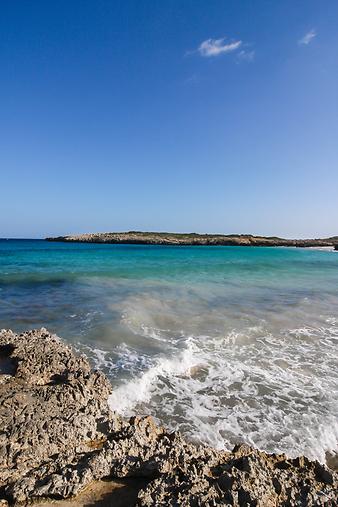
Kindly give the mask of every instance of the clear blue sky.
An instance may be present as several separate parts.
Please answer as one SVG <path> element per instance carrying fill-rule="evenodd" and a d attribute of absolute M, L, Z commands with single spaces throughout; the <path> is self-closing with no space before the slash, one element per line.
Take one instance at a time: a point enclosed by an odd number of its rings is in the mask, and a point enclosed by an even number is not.
<path fill-rule="evenodd" d="M 2 0 L 0 7 L 0 66 L 1 70 L 0 151 L 1 190 L 0 211 L 0 237 L 33 237 L 90 231 L 149 230 L 275 234 L 290 237 L 338 235 L 338 2 L 334 0 L 260 0 L 108 0 Z"/>

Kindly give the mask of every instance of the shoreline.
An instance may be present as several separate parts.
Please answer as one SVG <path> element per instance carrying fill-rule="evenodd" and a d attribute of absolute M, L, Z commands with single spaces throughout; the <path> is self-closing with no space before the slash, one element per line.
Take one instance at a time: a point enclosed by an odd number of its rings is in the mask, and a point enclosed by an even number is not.
<path fill-rule="evenodd" d="M 326 466 L 305 457 L 291 458 L 284 455 L 269 454 L 244 444 L 236 445 L 232 451 L 218 451 L 206 446 L 192 444 L 175 431 L 171 433 L 156 424 L 151 417 L 134 417 L 123 419 L 108 407 L 108 398 L 112 388 L 104 374 L 92 369 L 86 358 L 78 355 L 56 335 L 51 335 L 45 328 L 18 334 L 8 330 L 0 330 L 0 403 L 4 432 L 1 436 L 3 452 L 0 457 L 0 504 L 4 506 L 34 501 L 45 507 L 49 505 L 81 507 L 85 505 L 110 505 L 115 495 L 119 500 L 119 507 L 135 506 L 140 507 L 207 505 L 255 505 L 259 507 L 270 505 L 334 505 L 338 486 L 338 474 Z"/>
<path fill-rule="evenodd" d="M 45 238 L 45 240 L 51 242 L 113 244 L 157 245 L 178 246 L 251 246 L 272 247 L 279 246 L 304 248 L 325 247 L 338 248 L 338 236 L 327 238 L 303 239 L 288 239 L 276 237 L 269 237 L 249 235 L 233 235 L 184 233 L 168 233 L 148 232 L 132 231 L 119 233 L 114 232 L 90 234 L 92 233 Z"/>

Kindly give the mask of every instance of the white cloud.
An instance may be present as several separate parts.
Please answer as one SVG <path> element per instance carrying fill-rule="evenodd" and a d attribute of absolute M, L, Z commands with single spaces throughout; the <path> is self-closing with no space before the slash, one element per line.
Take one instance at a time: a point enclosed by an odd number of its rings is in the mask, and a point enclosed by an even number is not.
<path fill-rule="evenodd" d="M 225 38 L 215 39 L 209 39 L 206 40 L 201 43 L 197 50 L 201 56 L 206 57 L 212 57 L 217 56 L 221 54 L 235 51 L 242 45 L 242 41 L 238 40 L 233 42 L 225 43 Z"/>
<path fill-rule="evenodd" d="M 253 50 L 241 50 L 237 55 L 237 56 L 239 60 L 243 60 L 248 62 L 252 62 L 254 60 L 255 56 L 255 51 Z"/>
<path fill-rule="evenodd" d="M 312 29 L 304 35 L 298 42 L 298 44 L 303 45 L 307 45 L 311 42 L 313 38 L 315 38 L 317 34 L 315 30 L 313 29 Z"/>

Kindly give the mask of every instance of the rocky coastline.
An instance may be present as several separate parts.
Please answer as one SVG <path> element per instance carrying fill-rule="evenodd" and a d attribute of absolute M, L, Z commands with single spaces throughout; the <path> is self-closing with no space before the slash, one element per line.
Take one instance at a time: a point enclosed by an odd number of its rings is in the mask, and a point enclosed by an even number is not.
<path fill-rule="evenodd" d="M 129 232 L 123 232 L 93 233 L 52 237 L 46 238 L 47 241 L 62 242 L 93 243 L 124 244 L 187 246 L 271 246 L 300 247 L 304 248 L 309 247 L 338 247 L 338 236 L 328 238 L 316 239 L 288 239 L 276 237 L 268 237 L 249 235 L 194 234 L 181 234 L 160 232 L 149 232 L 131 231 Z"/>
<path fill-rule="evenodd" d="M 105 480 L 116 480 L 118 484 L 131 485 L 132 494 L 128 499 L 103 503 L 80 503 L 76 505 L 110 505 L 147 507 L 154 506 L 255 506 L 259 507 L 288 506 L 337 506 L 338 474 L 324 465 L 303 457 L 292 459 L 284 455 L 270 455 L 243 444 L 235 447 L 231 453 L 189 443 L 177 432 L 171 433 L 160 427 L 149 417 L 122 418 L 108 408 L 108 398 L 112 388 L 104 374 L 92 369 L 86 358 L 78 355 L 56 336 L 43 329 L 18 334 L 6 329 L 0 332 L 0 505 L 24 505 L 38 501 L 45 506 L 65 499 L 78 498 L 95 485 L 105 484 Z"/>

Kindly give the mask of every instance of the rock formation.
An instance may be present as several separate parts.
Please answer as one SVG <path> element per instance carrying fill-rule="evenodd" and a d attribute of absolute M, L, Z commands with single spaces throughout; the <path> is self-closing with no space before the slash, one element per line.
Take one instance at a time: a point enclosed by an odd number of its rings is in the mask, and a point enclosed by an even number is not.
<path fill-rule="evenodd" d="M 130 231 L 118 233 L 111 232 L 105 233 L 84 234 L 45 238 L 49 241 L 93 243 L 124 244 L 139 244 L 185 246 L 281 246 L 304 247 L 333 247 L 338 241 L 338 237 L 334 237 L 321 239 L 287 239 L 276 237 L 268 237 L 249 235 L 232 235 L 210 234 L 196 234 L 194 233 L 186 234 L 148 232 Z"/>
<path fill-rule="evenodd" d="M 139 491 L 136 505 L 140 507 L 157 506 L 256 506 L 261 507 L 278 506 L 336 506 L 338 481 L 337 474 L 317 462 L 312 462 L 305 458 L 289 459 L 283 455 L 269 455 L 245 445 L 236 446 L 232 452 L 220 452 L 204 446 L 197 446 L 186 441 L 177 432 L 171 433 L 156 425 L 150 417 L 135 417 L 125 420 L 109 410 L 107 400 L 111 387 L 104 374 L 92 370 L 87 360 L 77 354 L 57 337 L 42 329 L 18 335 L 4 329 L 0 335 L 0 506 L 42 499 L 68 498 L 77 494 L 93 481 L 108 477 L 144 477 L 147 484 Z"/>

